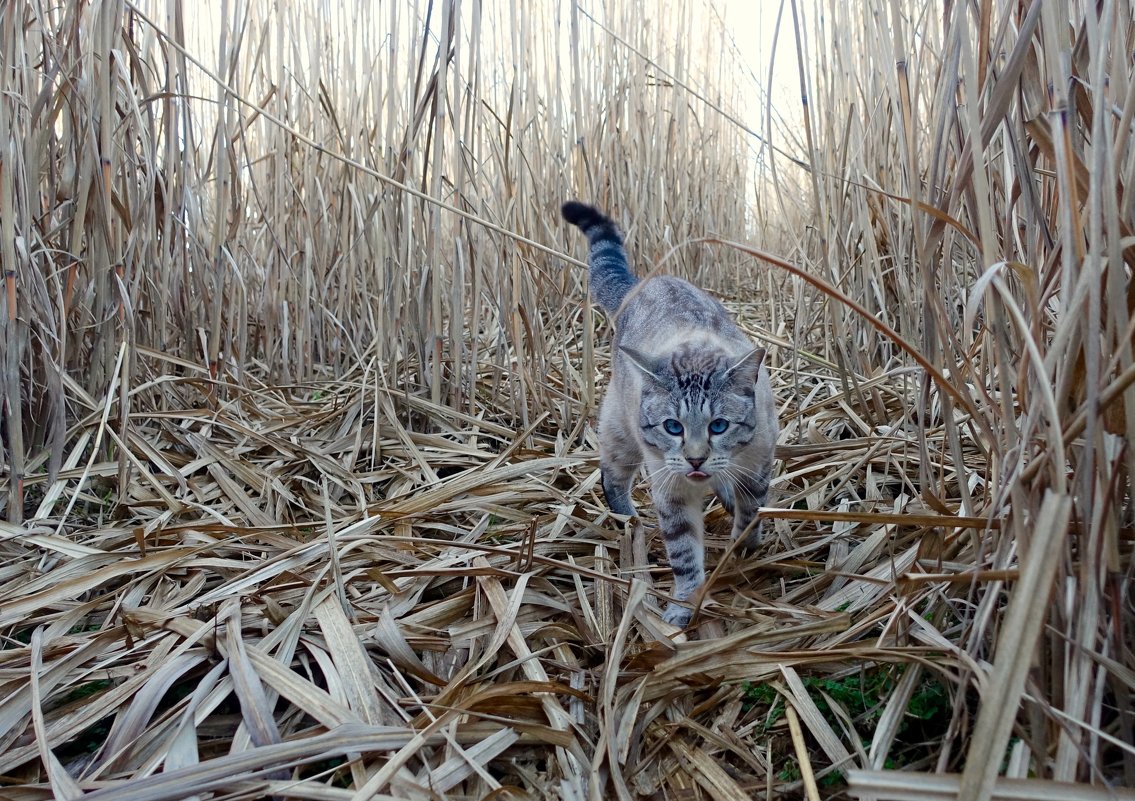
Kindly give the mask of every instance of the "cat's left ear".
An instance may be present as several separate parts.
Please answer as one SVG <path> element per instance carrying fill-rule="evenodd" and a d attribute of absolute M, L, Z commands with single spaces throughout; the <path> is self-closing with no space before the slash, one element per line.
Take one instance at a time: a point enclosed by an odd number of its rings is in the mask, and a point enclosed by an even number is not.
<path fill-rule="evenodd" d="M 766 349 L 761 347 L 754 347 L 726 371 L 730 377 L 737 375 L 743 375 L 748 377 L 750 381 L 755 383 L 761 365 L 766 355 Z"/>

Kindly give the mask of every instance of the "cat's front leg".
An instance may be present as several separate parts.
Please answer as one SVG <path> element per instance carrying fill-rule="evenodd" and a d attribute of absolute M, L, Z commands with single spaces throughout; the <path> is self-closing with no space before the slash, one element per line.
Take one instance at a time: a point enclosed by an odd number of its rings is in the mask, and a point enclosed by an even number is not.
<path fill-rule="evenodd" d="M 757 518 L 758 510 L 766 504 L 772 472 L 772 463 L 756 467 L 743 478 L 736 480 L 730 491 L 733 517 L 732 538 L 735 540 L 743 538 L 743 547 L 750 550 L 758 547 L 763 538 L 762 521 Z"/>
<path fill-rule="evenodd" d="M 659 524 L 674 578 L 673 596 L 681 602 L 693 598 L 705 580 L 704 562 L 703 521 L 701 496 L 675 495 L 656 489 L 653 493 Z M 664 621 L 680 627 L 688 626 L 693 611 L 684 605 L 671 601 L 663 615 Z"/>
<path fill-rule="evenodd" d="M 643 457 L 640 447 L 633 434 L 628 430 L 619 405 L 613 402 L 614 395 L 610 394 L 604 400 L 600 415 L 600 439 L 599 450 L 602 487 L 609 508 L 617 514 L 631 516 L 636 514 L 631 495 L 635 479 L 642 465 Z"/>
<path fill-rule="evenodd" d="M 715 477 L 713 486 L 716 497 L 732 518 L 734 514 L 733 488 L 731 483 L 727 480 L 723 480 L 719 477 Z"/>

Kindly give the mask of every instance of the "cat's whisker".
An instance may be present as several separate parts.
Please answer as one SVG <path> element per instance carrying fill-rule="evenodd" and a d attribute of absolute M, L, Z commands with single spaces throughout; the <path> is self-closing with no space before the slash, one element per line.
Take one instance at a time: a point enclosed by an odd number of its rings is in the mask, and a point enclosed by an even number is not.
<path fill-rule="evenodd" d="M 731 473 L 748 477 L 754 479 L 759 479 L 763 473 L 759 470 L 756 470 L 743 465 L 733 463 L 735 464 L 729 464 L 726 469 Z"/>
<path fill-rule="evenodd" d="M 764 506 L 768 498 L 768 491 L 767 486 L 764 492 L 755 491 L 752 484 L 747 481 L 733 481 L 733 487 L 734 495 L 738 492 L 746 497 L 758 506 Z M 750 477 L 756 482 L 767 482 L 761 473 L 756 473 Z"/>
<path fill-rule="evenodd" d="M 739 465 L 731 465 L 722 473 L 732 480 L 733 487 L 747 493 L 756 499 L 757 495 L 751 491 L 751 484 L 747 481 L 738 479 L 748 479 L 754 483 L 767 483 L 768 479 L 767 472 L 752 470 Z"/>

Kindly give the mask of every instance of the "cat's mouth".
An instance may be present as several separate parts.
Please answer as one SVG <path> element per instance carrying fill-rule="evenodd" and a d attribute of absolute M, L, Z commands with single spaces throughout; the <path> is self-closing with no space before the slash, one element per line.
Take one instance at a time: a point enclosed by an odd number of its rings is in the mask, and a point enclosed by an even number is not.
<path fill-rule="evenodd" d="M 709 479 L 709 474 L 697 469 L 689 471 L 690 472 L 686 473 L 686 477 L 691 479 L 698 480 Z"/>

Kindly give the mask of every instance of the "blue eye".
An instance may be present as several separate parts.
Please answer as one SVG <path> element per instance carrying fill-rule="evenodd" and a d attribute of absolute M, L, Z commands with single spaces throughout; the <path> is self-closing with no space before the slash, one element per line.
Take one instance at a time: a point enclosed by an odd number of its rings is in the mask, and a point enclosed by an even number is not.
<path fill-rule="evenodd" d="M 727 430 L 729 423 L 726 419 L 718 418 L 709 423 L 708 429 L 711 434 L 722 434 Z"/>
<path fill-rule="evenodd" d="M 669 434 L 673 436 L 678 436 L 682 434 L 684 429 L 681 423 L 674 419 L 666 419 L 662 425 L 664 430 Z"/>

